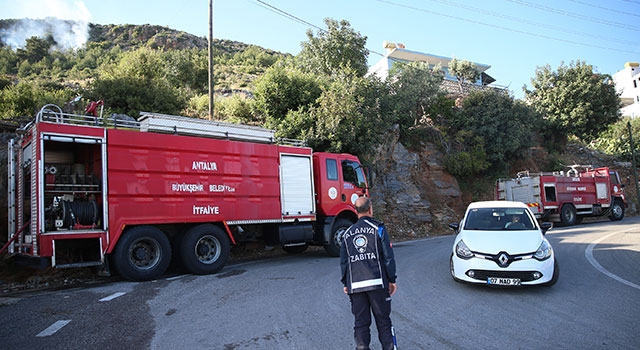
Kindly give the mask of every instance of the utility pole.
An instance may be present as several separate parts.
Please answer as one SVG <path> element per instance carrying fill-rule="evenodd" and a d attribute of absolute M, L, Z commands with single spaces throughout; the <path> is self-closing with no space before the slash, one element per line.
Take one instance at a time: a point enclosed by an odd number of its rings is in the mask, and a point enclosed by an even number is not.
<path fill-rule="evenodd" d="M 208 112 L 210 121 L 214 119 L 214 77 L 213 66 L 214 68 L 213 59 L 213 4 L 213 0 L 209 0 L 209 18 L 208 55 L 208 78 L 209 100 L 209 110 Z"/>
<path fill-rule="evenodd" d="M 634 173 L 635 186 L 638 204 L 640 207 L 640 194 L 638 181 L 638 177 L 636 164 L 636 160 L 635 147 L 633 141 L 631 124 L 629 120 L 628 122 L 629 139 L 631 150 L 632 157 L 633 175 Z"/>

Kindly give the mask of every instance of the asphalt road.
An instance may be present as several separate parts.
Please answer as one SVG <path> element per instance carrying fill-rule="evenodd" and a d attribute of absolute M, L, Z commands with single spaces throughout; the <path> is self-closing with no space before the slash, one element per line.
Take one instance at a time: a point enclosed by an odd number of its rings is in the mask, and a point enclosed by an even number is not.
<path fill-rule="evenodd" d="M 119 282 L 62 291 L 30 293 L 10 298 L 0 298 L 0 349 L 225 349 L 353 349 L 352 320 L 347 296 L 342 293 L 338 259 L 327 257 L 321 249 L 314 249 L 301 255 L 228 265 L 219 274 L 207 276 L 178 275 L 143 283 Z M 478 349 L 500 348 L 521 349 L 637 349 L 640 345 L 640 267 L 640 218 L 632 217 L 619 222 L 602 221 L 565 228 L 555 228 L 548 233 L 560 263 L 560 279 L 554 287 L 493 288 L 458 284 L 451 279 L 447 266 L 454 236 L 439 237 L 396 244 L 394 248 L 397 257 L 399 289 L 392 302 L 392 319 L 397 332 L 399 349 Z M 375 330 L 372 326 L 373 337 L 372 348 L 379 350 Z"/>

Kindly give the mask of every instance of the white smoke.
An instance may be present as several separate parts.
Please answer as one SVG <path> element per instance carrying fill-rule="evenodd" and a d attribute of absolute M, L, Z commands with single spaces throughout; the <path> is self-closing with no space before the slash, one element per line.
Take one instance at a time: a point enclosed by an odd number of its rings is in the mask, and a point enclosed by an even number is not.
<path fill-rule="evenodd" d="M 92 16 L 83 1 L 73 0 L 21 0 L 16 5 L 21 7 L 18 11 L 18 20 L 11 28 L 0 30 L 0 41 L 13 48 L 24 48 L 27 39 L 34 36 L 44 38 L 50 34 L 57 43 L 56 49 L 64 50 L 81 47 L 86 43 L 89 33 L 89 22 Z"/>

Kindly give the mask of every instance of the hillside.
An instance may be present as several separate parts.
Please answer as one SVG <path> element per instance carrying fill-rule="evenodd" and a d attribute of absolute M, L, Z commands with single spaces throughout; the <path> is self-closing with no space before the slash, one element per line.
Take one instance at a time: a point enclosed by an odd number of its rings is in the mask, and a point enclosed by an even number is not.
<path fill-rule="evenodd" d="M 51 48 L 65 53 L 66 64 L 58 54 L 50 59 L 61 61 L 61 65 L 67 65 L 60 73 L 63 77 L 44 77 L 53 80 L 60 80 L 64 84 L 75 84 L 78 78 L 64 77 L 65 70 L 69 70 L 75 66 L 80 66 L 86 74 L 93 74 L 101 58 L 96 56 L 111 57 L 113 52 L 128 51 L 144 48 L 166 52 L 191 50 L 192 54 L 203 58 L 205 65 L 208 55 L 208 39 L 162 26 L 149 24 L 139 25 L 105 25 L 89 23 L 85 24 L 67 20 L 48 18 L 35 20 L 31 19 L 0 19 L 0 49 L 8 47 L 17 51 L 19 58 L 35 48 L 25 47 L 25 42 L 34 36 L 51 44 Z M 253 81 L 278 59 L 292 56 L 283 53 L 257 46 L 231 40 L 213 38 L 215 69 L 215 91 L 236 90 L 250 90 Z M 20 72 L 21 67 L 10 67 L 13 65 L 22 66 L 18 59 L 14 62 L 3 57 L 0 61 L 0 76 L 3 70 L 15 79 Z M 206 87 L 206 71 L 203 83 Z"/>
<path fill-rule="evenodd" d="M 192 48 L 207 49 L 208 45 L 208 39 L 162 26 L 149 24 L 139 25 L 126 24 L 122 25 L 109 24 L 105 25 L 90 23 L 84 25 L 74 21 L 51 18 L 33 20 L 35 19 L 0 19 L 0 46 L 22 47 L 24 40 L 32 36 L 44 38 L 49 36 L 63 49 L 69 48 L 70 43 L 79 44 L 76 48 L 96 43 L 108 49 L 118 46 L 124 50 L 129 50 L 145 46 L 156 49 L 173 50 L 179 50 Z M 214 38 L 214 47 L 218 55 L 229 54 L 234 54 L 245 50 L 252 45 L 230 40 Z M 266 52 L 274 55 L 281 54 L 275 51 L 262 48 Z"/>

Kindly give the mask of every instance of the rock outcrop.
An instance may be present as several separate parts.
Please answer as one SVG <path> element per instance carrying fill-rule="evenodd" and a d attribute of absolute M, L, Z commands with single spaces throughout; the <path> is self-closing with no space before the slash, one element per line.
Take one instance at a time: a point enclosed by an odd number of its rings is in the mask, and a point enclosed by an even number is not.
<path fill-rule="evenodd" d="M 409 152 L 398 140 L 398 131 L 390 135 L 384 144 L 380 146 L 374 157 L 370 174 L 371 180 L 371 196 L 374 207 L 374 215 L 385 222 L 393 240 L 402 240 L 419 238 L 452 233 L 448 228 L 448 224 L 459 220 L 466 205 L 463 201 L 461 192 L 456 179 L 445 171 L 442 163 L 443 155 L 433 144 L 425 144 L 421 152 Z"/>

